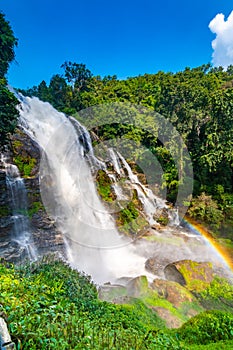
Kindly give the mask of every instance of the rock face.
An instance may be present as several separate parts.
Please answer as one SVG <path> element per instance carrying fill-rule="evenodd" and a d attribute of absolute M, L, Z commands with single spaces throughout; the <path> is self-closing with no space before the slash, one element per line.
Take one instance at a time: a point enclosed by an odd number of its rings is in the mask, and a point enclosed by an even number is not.
<path fill-rule="evenodd" d="M 5 321 L 1 316 L 0 319 L 0 350 L 6 350 L 15 349 L 15 344 L 12 342 L 11 337 L 8 330 L 7 325 Z"/>
<path fill-rule="evenodd" d="M 189 290 L 198 292 L 206 288 L 211 281 L 212 281 L 214 276 L 213 271 L 212 264 L 207 262 L 197 262 L 189 260 L 182 260 L 167 265 L 164 270 L 164 272 L 166 279 L 172 281 L 176 282 L 185 287 Z"/>
<path fill-rule="evenodd" d="M 19 129 L 16 134 L 12 137 L 12 149 L 7 155 L 9 162 L 17 166 L 24 181 L 27 192 L 28 206 L 28 213 L 30 225 L 30 230 L 39 256 L 52 252 L 59 252 L 64 256 L 65 254 L 64 243 L 62 235 L 57 229 L 53 220 L 47 214 L 41 199 L 40 191 L 39 176 L 40 157 L 41 151 L 37 143 Z M 3 162 L 0 161 L 0 257 L 12 262 L 18 262 L 24 259 L 25 253 L 20 249 L 18 244 L 12 240 L 13 220 L 12 215 L 11 204 L 9 200 L 9 195 L 6 182 L 6 174 Z"/>

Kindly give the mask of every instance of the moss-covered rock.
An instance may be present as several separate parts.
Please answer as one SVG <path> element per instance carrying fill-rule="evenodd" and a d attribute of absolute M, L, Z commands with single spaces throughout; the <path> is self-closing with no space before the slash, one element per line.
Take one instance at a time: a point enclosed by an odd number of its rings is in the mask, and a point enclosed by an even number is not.
<path fill-rule="evenodd" d="M 147 294 L 148 292 L 149 284 L 146 276 L 139 276 L 129 280 L 126 286 L 128 293 L 128 295 L 135 297 L 139 297 Z"/>
<path fill-rule="evenodd" d="M 153 217 L 156 222 L 163 226 L 167 226 L 169 222 L 169 218 L 168 211 L 166 208 L 161 208 L 163 209 L 158 209 L 154 215 Z"/>
<path fill-rule="evenodd" d="M 13 135 L 12 140 L 13 163 L 17 165 L 22 177 L 27 178 L 36 176 L 38 172 L 40 161 L 40 151 L 39 147 L 34 140 L 31 139 L 28 135 L 24 133 L 20 130 L 16 130 L 18 131 Z"/>
<path fill-rule="evenodd" d="M 170 281 L 174 281 L 185 287 L 189 290 L 198 292 L 205 289 L 213 279 L 214 277 L 212 264 L 208 262 L 197 262 L 190 260 L 182 260 L 167 265 L 164 270 L 165 277 Z"/>
<path fill-rule="evenodd" d="M 151 285 L 152 288 L 158 292 L 158 295 L 166 299 L 171 303 L 177 308 L 178 308 L 185 302 L 192 302 L 197 299 L 187 290 L 187 289 L 183 287 L 178 283 L 173 281 L 169 281 L 157 279 L 155 279 Z"/>

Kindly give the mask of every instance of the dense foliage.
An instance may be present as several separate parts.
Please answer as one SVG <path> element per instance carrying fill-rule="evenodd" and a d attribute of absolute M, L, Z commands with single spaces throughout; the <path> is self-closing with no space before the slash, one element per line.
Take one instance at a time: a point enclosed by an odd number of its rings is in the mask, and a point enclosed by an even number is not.
<path fill-rule="evenodd" d="M 122 350 L 128 349 L 141 350 L 145 349 L 172 350 L 193 349 L 187 344 L 199 344 L 200 349 L 202 344 L 216 343 L 222 340 L 232 342 L 233 338 L 233 313 L 218 311 L 209 311 L 196 316 L 185 323 L 180 329 L 168 330 L 158 316 L 142 302 L 133 298 L 128 304 L 121 305 L 113 304 L 99 300 L 96 287 L 91 281 L 89 277 L 79 273 L 63 263 L 55 260 L 51 257 L 47 257 L 40 262 L 19 267 L 9 266 L 2 262 L 0 266 L 0 312 L 7 320 L 12 337 L 16 344 L 18 349 L 62 349 L 113 349 Z M 229 349 L 225 345 L 220 343 L 222 349 Z"/>
<path fill-rule="evenodd" d="M 8 138 L 8 135 L 13 133 L 17 124 L 17 119 L 19 114 L 16 108 L 18 102 L 14 95 L 8 90 L 7 85 L 7 81 L 5 76 L 9 67 L 9 64 L 13 61 L 15 56 L 14 52 L 14 48 L 17 43 L 17 41 L 9 24 L 5 19 L 4 15 L 0 11 L 0 148 L 5 145 Z"/>
<path fill-rule="evenodd" d="M 233 340 L 233 314 L 221 311 L 216 310 L 214 311 L 206 311 L 197 315 L 185 323 L 181 328 L 179 332 L 181 336 L 187 343 L 200 344 L 207 344 L 211 342 L 217 342 L 223 340 Z"/>
<path fill-rule="evenodd" d="M 19 349 L 90 349 L 145 349 L 155 342 L 151 334 L 152 330 L 160 329 L 164 323 L 144 306 L 144 312 L 142 306 L 139 314 L 133 305 L 120 306 L 100 301 L 97 297 L 96 287 L 91 283 L 90 278 L 77 272 L 60 262 L 47 259 L 31 266 L 20 268 L 6 267 L 0 263 L 0 298 L 1 312 L 8 315 L 8 321 L 13 338 Z M 168 334 L 164 339 L 161 333 L 159 341 L 162 345 L 166 343 L 177 343 Z"/>

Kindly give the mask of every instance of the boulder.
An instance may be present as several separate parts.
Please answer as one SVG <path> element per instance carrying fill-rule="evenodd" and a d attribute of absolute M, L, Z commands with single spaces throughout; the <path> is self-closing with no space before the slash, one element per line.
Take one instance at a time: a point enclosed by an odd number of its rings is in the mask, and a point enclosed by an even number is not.
<path fill-rule="evenodd" d="M 114 303 L 125 303 L 127 298 L 127 291 L 126 287 L 121 285 L 116 284 L 112 284 L 108 283 L 110 284 L 105 284 L 99 287 L 98 294 L 99 298 L 102 300 Z"/>
<path fill-rule="evenodd" d="M 165 278 L 164 277 L 164 267 L 170 262 L 169 260 L 165 258 L 159 257 L 153 256 L 155 257 L 151 257 L 146 260 L 145 265 L 146 270 L 159 277 Z"/>
<path fill-rule="evenodd" d="M 170 302 L 174 307 L 178 308 L 185 302 L 192 302 L 196 300 L 196 299 L 187 289 L 183 287 L 178 283 L 176 282 L 163 280 L 159 279 L 155 279 L 151 285 L 152 289 L 157 291 L 159 296 L 164 298 Z"/>
<path fill-rule="evenodd" d="M 165 267 L 164 272 L 166 279 L 172 281 L 179 283 L 182 286 L 184 286 L 191 291 L 199 292 L 205 289 L 213 279 L 214 276 L 212 264 L 208 262 L 198 262 L 190 260 L 183 260 L 175 262 L 169 264 Z"/>
<path fill-rule="evenodd" d="M 144 295 L 148 292 L 149 284 L 146 276 L 140 276 L 130 279 L 126 285 L 128 295 L 132 297 L 136 297 L 136 298 Z"/>

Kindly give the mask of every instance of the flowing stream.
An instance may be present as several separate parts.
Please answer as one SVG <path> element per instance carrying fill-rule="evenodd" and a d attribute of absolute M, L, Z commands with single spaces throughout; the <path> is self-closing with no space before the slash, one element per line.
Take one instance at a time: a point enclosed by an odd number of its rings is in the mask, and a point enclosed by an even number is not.
<path fill-rule="evenodd" d="M 69 118 L 55 110 L 49 103 L 44 103 L 35 98 L 23 98 L 20 109 L 21 119 L 21 125 L 28 134 L 37 141 L 43 151 L 40 166 L 40 184 L 42 200 L 48 213 L 53 217 L 58 228 L 63 234 L 67 249 L 67 254 L 70 264 L 92 276 L 95 282 L 100 284 L 109 281 L 114 281 L 122 276 L 135 277 L 141 275 L 145 275 L 150 279 L 156 278 L 145 269 L 145 260 L 152 255 L 158 257 L 161 261 L 170 262 L 184 258 L 215 261 L 216 257 L 213 251 L 209 250 L 205 243 L 198 237 L 193 236 L 183 230 L 175 228 L 179 223 L 177 211 L 170 211 L 169 215 L 171 227 L 161 231 L 154 232 L 151 242 L 144 239 L 133 242 L 126 236 L 119 234 L 109 210 L 104 206 L 97 193 L 93 173 L 99 169 L 106 169 L 105 163 L 94 156 L 90 137 L 86 129 L 73 118 Z M 149 223 L 152 225 L 156 222 L 153 215 L 156 210 L 163 208 L 168 209 L 165 201 L 154 195 L 152 191 L 142 185 L 121 154 L 109 148 L 109 155 L 115 171 L 111 176 L 116 194 L 119 200 L 126 198 L 124 192 L 115 179 L 124 171 L 132 188 L 136 190 Z M 185 238 L 190 237 L 189 243 Z"/>

